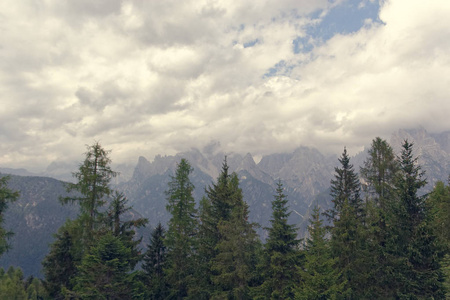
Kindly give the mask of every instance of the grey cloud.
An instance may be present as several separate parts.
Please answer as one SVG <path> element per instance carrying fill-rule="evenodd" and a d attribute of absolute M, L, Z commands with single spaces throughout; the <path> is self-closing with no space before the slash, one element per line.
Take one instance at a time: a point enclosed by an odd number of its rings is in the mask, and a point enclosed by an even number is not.
<path fill-rule="evenodd" d="M 44 9 L 53 11 L 55 15 L 64 20 L 72 26 L 79 29 L 83 26 L 87 19 L 92 19 L 105 18 L 119 14 L 123 0 L 100 0 L 96 1 L 82 0 L 77 1 L 58 1 L 48 7 L 44 7 Z"/>
<path fill-rule="evenodd" d="M 79 100 L 81 104 L 90 107 L 94 108 L 96 111 L 100 111 L 104 110 L 106 106 L 112 106 L 122 99 L 126 99 L 127 97 L 132 96 L 132 93 L 128 93 L 119 87 L 116 83 L 112 82 L 106 82 L 97 86 L 96 90 L 92 90 L 88 88 L 84 87 L 79 87 L 75 93 L 75 95 Z"/>

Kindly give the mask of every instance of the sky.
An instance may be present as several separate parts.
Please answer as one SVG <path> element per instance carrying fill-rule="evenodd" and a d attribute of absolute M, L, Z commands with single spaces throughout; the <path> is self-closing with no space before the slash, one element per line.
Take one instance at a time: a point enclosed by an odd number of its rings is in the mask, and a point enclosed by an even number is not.
<path fill-rule="evenodd" d="M 156 154 L 166 155 L 219 143 L 223 151 L 259 156 L 277 152 L 289 152 L 300 146 L 316 147 L 323 153 L 341 153 L 345 145 L 351 154 L 359 151 L 376 136 L 387 137 L 399 129 L 423 126 L 429 132 L 450 131 L 450 0 L 252 0 L 242 1 L 220 0 L 129 0 L 82 0 L 72 1 L 50 0 L 0 1 L 0 167 L 23 168 L 35 171 L 45 169 L 52 161 L 81 161 L 87 145 L 99 141 L 104 148 L 112 150 L 111 157 L 114 163 L 135 163 L 140 155 L 152 160 Z"/>

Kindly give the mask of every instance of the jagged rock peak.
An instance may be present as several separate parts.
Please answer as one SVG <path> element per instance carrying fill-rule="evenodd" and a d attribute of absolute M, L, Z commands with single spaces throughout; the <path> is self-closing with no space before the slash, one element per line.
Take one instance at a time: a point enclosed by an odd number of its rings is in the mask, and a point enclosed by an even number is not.
<path fill-rule="evenodd" d="M 243 159 L 241 165 L 242 169 L 252 169 L 256 167 L 256 164 L 251 154 L 249 153 L 247 153 Z"/>
<path fill-rule="evenodd" d="M 151 164 L 145 157 L 141 156 L 138 158 L 138 162 L 133 173 L 133 174 L 132 178 L 135 179 L 141 178 L 145 176 L 150 172 L 151 168 Z"/>

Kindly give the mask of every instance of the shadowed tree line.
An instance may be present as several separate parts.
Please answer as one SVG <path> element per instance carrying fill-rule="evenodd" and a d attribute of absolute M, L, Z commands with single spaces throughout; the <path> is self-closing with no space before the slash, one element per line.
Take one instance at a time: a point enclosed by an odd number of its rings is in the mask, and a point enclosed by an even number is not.
<path fill-rule="evenodd" d="M 357 175 L 345 148 L 340 158 L 330 185 L 333 208 L 324 211 L 319 207 L 311 207 L 310 225 L 306 239 L 298 239 L 296 224 L 288 224 L 289 202 L 281 181 L 276 182 L 276 191 L 272 203 L 272 213 L 267 240 L 263 243 L 255 232 L 259 225 L 248 221 L 249 207 L 244 201 L 237 174 L 230 171 L 225 157 L 218 179 L 207 187 L 198 207 L 193 196 L 194 187 L 189 177 L 193 170 L 188 161 L 182 158 L 167 187 L 167 211 L 172 215 L 166 227 L 159 223 L 153 231 L 146 249 L 140 249 L 142 237 L 137 236 L 136 229 L 147 224 L 147 219 L 130 219 L 126 213 L 131 209 L 125 196 L 111 189 L 110 182 L 118 174 L 110 168 L 109 152 L 98 143 L 88 146 L 85 158 L 74 175 L 77 181 L 66 186 L 75 196 L 60 199 L 62 204 L 77 203 L 80 208 L 78 217 L 65 223 L 55 234 L 55 240 L 43 262 L 45 279 L 24 278 L 20 269 L 0 270 L 0 299 L 445 299 L 450 283 L 450 186 L 439 181 L 431 193 L 423 195 L 420 190 L 426 183 L 425 175 L 413 154 L 413 144 L 405 140 L 400 155 L 395 157 L 391 146 L 384 140 L 377 138 L 372 143 L 368 157 Z M 0 223 L 9 202 L 18 198 L 18 193 L 7 188 L 7 176 L 0 180 Z M 6 250 L 11 233 L 0 227 L 0 254 Z"/>

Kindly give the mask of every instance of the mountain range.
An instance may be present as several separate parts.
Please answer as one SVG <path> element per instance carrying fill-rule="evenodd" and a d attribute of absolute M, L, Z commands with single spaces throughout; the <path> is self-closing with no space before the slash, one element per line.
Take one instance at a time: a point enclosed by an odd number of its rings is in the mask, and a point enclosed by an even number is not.
<path fill-rule="evenodd" d="M 250 208 L 250 220 L 261 225 L 258 232 L 263 239 L 267 236 L 264 227 L 270 226 L 271 206 L 277 181 L 281 180 L 289 200 L 291 212 L 290 222 L 299 226 L 299 236 L 303 236 L 307 227 L 310 209 L 317 204 L 324 209 L 331 207 L 329 188 L 335 167 L 339 165 L 338 157 L 334 155 L 324 155 L 314 148 L 300 147 L 290 153 L 279 153 L 263 156 L 257 163 L 250 153 L 244 155 L 222 152 L 216 143 L 202 149 L 194 149 L 171 156 L 158 155 L 151 161 L 141 155 L 132 171 L 125 165 L 119 166 L 124 175 L 114 183 L 114 188 L 124 192 L 136 214 L 148 218 L 149 223 L 143 237 L 147 239 L 150 231 L 158 222 L 166 223 L 170 217 L 165 208 L 167 185 L 181 158 L 187 158 L 194 170 L 190 179 L 195 186 L 194 197 L 198 202 L 205 194 L 205 188 L 213 183 L 219 174 L 225 157 L 231 171 L 238 174 L 244 197 Z M 15 232 L 15 236 L 11 239 L 12 249 L 0 258 L 0 266 L 5 267 L 12 265 L 21 267 L 25 275 L 42 276 L 40 262 L 48 252 L 48 246 L 52 240 L 52 236 L 67 218 L 74 218 L 77 213 L 77 207 L 72 205 L 61 206 L 57 197 L 65 195 L 64 183 L 76 169 L 76 163 L 54 163 L 42 174 L 32 174 L 23 169 L 19 170 L 0 168 L 0 173 L 13 174 L 9 183 L 11 189 L 20 191 L 20 199 L 11 205 L 5 216 L 5 227 Z M 429 191 L 438 180 L 446 181 L 450 173 L 450 131 L 432 135 L 422 128 L 410 130 L 399 130 L 391 136 L 390 143 L 398 154 L 402 140 L 408 139 L 414 143 L 415 154 L 426 172 L 428 183 L 424 190 Z M 357 172 L 367 156 L 367 148 L 350 159 Z"/>

